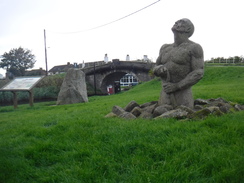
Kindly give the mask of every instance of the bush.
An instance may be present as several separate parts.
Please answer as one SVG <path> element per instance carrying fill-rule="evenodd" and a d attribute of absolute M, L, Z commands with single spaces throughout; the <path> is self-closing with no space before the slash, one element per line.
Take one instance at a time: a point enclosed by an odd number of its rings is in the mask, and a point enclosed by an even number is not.
<path fill-rule="evenodd" d="M 5 79 L 0 79 L 0 88 L 1 88 L 5 85 L 6 85 L 8 81 L 4 80 Z"/>
<path fill-rule="evenodd" d="M 0 95 L 0 101 L 1 105 L 6 105 L 12 103 L 13 99 L 13 95 L 12 92 L 1 92 Z M 21 102 L 29 101 L 29 93 L 24 91 L 19 91 L 21 92 L 17 92 L 18 101 Z"/>
<path fill-rule="evenodd" d="M 60 88 L 62 84 L 63 80 L 65 76 L 65 74 L 57 74 L 59 75 L 55 75 L 47 76 L 40 81 L 42 82 L 39 82 L 36 86 L 36 88 L 43 88 L 51 86 L 58 88 Z"/>
<path fill-rule="evenodd" d="M 45 86 L 47 87 L 35 88 L 34 91 L 34 98 L 38 100 L 47 99 L 57 99 L 58 94 L 60 90 L 60 87 L 50 86 Z"/>

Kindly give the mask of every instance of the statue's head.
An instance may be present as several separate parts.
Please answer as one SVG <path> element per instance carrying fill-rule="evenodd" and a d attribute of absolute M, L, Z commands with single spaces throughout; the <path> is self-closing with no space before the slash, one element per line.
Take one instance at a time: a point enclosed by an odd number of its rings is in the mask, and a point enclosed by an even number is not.
<path fill-rule="evenodd" d="M 181 19 L 175 22 L 175 23 L 172 28 L 172 31 L 175 32 L 186 33 L 188 36 L 188 38 L 191 37 L 194 32 L 194 26 L 192 22 L 188 19 L 186 18 L 182 18 L 184 19 Z"/>

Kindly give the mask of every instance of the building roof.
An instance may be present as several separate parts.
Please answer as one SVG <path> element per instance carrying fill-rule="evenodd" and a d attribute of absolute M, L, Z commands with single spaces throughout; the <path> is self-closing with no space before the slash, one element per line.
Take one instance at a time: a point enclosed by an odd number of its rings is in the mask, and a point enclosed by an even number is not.
<path fill-rule="evenodd" d="M 54 73 L 68 72 L 66 71 L 70 68 L 73 68 L 74 66 L 75 65 L 71 64 L 69 62 L 65 65 L 54 66 L 51 70 L 50 68 L 49 73 L 53 73 L 56 74 Z"/>

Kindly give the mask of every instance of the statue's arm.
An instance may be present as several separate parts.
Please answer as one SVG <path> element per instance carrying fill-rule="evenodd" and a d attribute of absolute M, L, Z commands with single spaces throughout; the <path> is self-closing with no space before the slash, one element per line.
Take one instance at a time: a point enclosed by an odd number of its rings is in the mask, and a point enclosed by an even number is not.
<path fill-rule="evenodd" d="M 161 56 L 163 51 L 165 47 L 165 45 L 162 45 L 159 51 L 159 55 L 156 61 L 156 64 L 157 66 L 161 64 Z"/>
<path fill-rule="evenodd" d="M 169 44 L 163 44 L 165 45 L 161 46 L 159 53 L 159 55 L 156 61 L 156 66 L 153 68 L 153 72 L 155 76 L 160 77 L 163 79 L 165 77 L 166 73 L 166 69 L 163 64 L 162 61 L 161 61 L 164 50 L 168 45 Z"/>
<path fill-rule="evenodd" d="M 191 61 L 191 69 L 192 71 L 182 80 L 177 84 L 179 89 L 179 90 L 190 87 L 195 84 L 200 80 L 201 80 L 204 74 L 204 64 L 203 51 L 201 46 L 197 44 L 196 43 L 190 51 Z"/>

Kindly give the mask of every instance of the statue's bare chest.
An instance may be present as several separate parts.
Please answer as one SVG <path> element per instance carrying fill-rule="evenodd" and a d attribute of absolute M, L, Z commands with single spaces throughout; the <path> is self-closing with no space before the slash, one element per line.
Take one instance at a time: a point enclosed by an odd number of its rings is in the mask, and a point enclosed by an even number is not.
<path fill-rule="evenodd" d="M 174 47 L 171 45 L 163 50 L 161 54 L 161 62 L 162 64 L 166 64 L 167 62 L 167 66 L 169 64 L 186 65 L 190 64 L 190 50 L 185 47 Z"/>
<path fill-rule="evenodd" d="M 173 82 L 177 82 L 186 76 L 191 70 L 191 56 L 189 46 L 187 49 L 187 46 L 183 46 L 173 47 L 173 45 L 169 45 L 169 46 L 165 48 L 161 51 L 160 60 L 161 64 L 165 66 L 169 72 L 171 76 L 171 81 Z"/>

